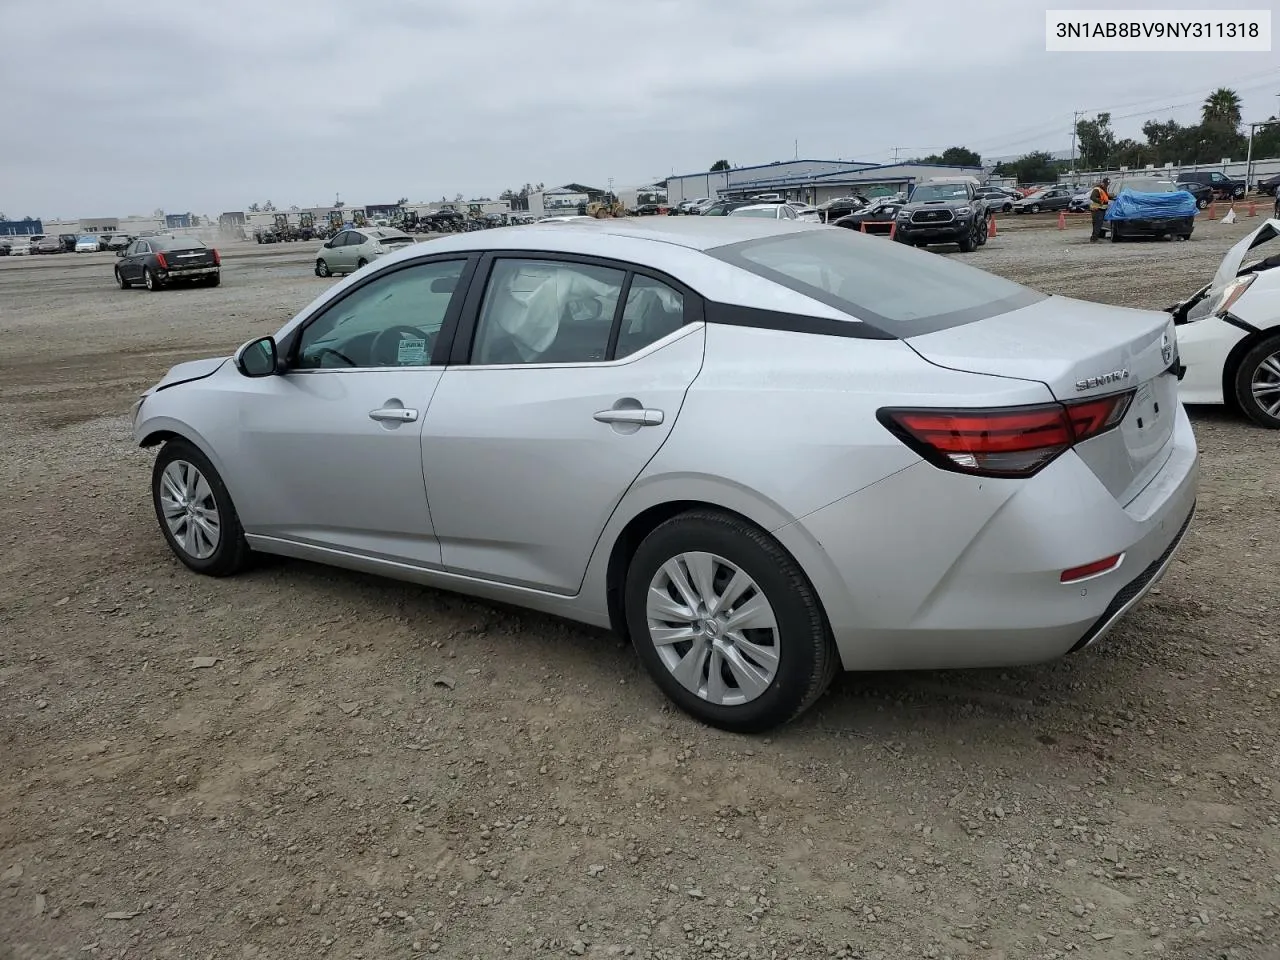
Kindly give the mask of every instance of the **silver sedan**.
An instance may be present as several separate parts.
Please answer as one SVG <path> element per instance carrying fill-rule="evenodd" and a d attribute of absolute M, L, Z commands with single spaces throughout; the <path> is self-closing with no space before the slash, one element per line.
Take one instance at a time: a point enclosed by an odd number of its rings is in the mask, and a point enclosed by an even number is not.
<path fill-rule="evenodd" d="M 658 686 L 680 707 L 711 725 L 758 732 L 795 717 L 819 698 L 837 670 L 992 666 L 1048 660 L 1092 644 L 1161 577 L 1190 522 L 1196 493 L 1197 445 L 1177 394 L 1179 366 L 1171 316 L 1048 296 L 957 262 L 835 227 L 734 216 L 613 220 L 506 228 L 445 238 L 394 252 L 326 291 L 273 335 L 247 342 L 231 356 L 178 364 L 136 403 L 132 429 L 141 446 L 158 448 L 151 488 L 159 529 L 180 561 L 197 572 L 220 577 L 243 569 L 257 552 L 303 558 L 467 593 L 608 627 L 629 638 Z"/>
<path fill-rule="evenodd" d="M 336 274 L 348 274 L 360 269 L 375 259 L 414 243 L 415 237 L 393 228 L 374 227 L 370 228 L 354 228 L 342 230 L 323 244 L 317 253 L 315 272 L 317 276 L 326 277 Z"/>

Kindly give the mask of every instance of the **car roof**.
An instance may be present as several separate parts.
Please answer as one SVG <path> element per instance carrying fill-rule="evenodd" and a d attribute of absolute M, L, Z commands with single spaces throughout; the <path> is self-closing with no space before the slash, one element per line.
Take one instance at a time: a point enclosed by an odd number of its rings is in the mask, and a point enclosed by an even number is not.
<path fill-rule="evenodd" d="M 378 258 L 378 272 L 424 256 L 494 250 L 514 254 L 563 254 L 613 259 L 646 267 L 672 276 L 706 298 L 721 303 L 857 322 L 847 312 L 704 253 L 727 245 L 814 230 L 848 230 L 808 221 L 744 217 L 610 218 L 505 227 L 422 240 Z M 279 332 L 281 337 L 320 307 L 365 277 L 358 271 L 319 295 Z M 879 238 L 867 238 L 867 242 L 884 242 Z"/>
<path fill-rule="evenodd" d="M 776 211 L 779 206 L 784 206 L 788 204 L 764 203 L 755 203 L 738 206 L 734 213 L 750 210 L 765 210 Z"/>

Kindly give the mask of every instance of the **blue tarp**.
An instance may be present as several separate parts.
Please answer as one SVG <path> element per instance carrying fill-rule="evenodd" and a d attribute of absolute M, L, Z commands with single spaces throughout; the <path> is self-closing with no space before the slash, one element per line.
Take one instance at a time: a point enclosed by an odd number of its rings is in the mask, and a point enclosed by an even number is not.
<path fill-rule="evenodd" d="M 1194 195 L 1186 191 L 1158 193 L 1137 192 L 1125 187 L 1110 203 L 1105 214 L 1105 220 L 1168 219 L 1194 217 L 1197 212 L 1197 204 Z"/>

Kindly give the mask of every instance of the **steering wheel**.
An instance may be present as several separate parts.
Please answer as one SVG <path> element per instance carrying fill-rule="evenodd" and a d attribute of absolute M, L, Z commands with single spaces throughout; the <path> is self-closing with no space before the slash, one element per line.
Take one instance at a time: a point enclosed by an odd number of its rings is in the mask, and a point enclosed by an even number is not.
<path fill-rule="evenodd" d="M 336 349 L 326 347 L 322 347 L 315 352 L 314 357 L 318 366 L 325 355 L 331 355 L 337 358 L 349 366 L 357 366 L 356 362 Z"/>
<path fill-rule="evenodd" d="M 370 359 L 375 366 L 399 366 L 398 345 L 405 338 L 423 340 L 425 344 L 423 359 L 419 365 L 425 365 L 430 359 L 436 333 L 428 334 L 415 327 L 404 325 L 394 325 L 380 332 L 374 339 L 370 347 Z M 397 345 L 394 349 L 393 344 Z"/>

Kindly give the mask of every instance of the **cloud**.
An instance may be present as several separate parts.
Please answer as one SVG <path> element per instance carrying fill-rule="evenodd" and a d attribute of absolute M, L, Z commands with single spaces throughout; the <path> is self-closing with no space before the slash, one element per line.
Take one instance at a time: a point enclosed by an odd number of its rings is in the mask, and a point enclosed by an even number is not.
<path fill-rule="evenodd" d="M 14 147 L 0 148 L 0 208 L 57 216 L 117 215 L 156 208 L 213 214 L 269 199 L 279 205 L 324 203 L 338 191 L 351 203 L 498 193 L 527 181 L 635 184 L 673 172 L 704 169 L 722 156 L 743 165 L 802 156 L 886 160 L 964 144 L 989 155 L 1068 145 L 1072 112 L 1146 100 L 1140 116 L 1115 122 L 1121 135 L 1135 135 L 1143 117 L 1171 115 L 1160 107 L 1191 100 L 1172 114 L 1186 122 L 1206 91 L 1244 76 L 1246 116 L 1274 114 L 1280 78 L 1271 55 L 1047 55 L 1042 10 L 1019 0 L 986 0 L 981 6 L 942 0 L 663 0 L 627 4 L 605 0 L 324 0 L 285 4 L 256 0 L 225 0 L 215 5 L 136 0 L 123 4 L 62 0 L 0 5 L 0 33 L 10 40 L 0 67 L 0 117 Z M 1268 66 L 1274 90 L 1261 87 Z"/>

